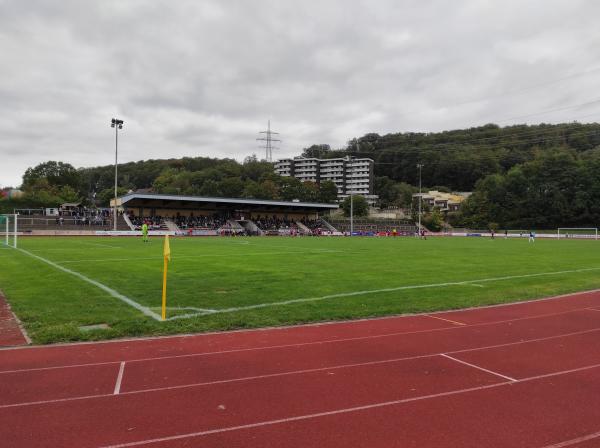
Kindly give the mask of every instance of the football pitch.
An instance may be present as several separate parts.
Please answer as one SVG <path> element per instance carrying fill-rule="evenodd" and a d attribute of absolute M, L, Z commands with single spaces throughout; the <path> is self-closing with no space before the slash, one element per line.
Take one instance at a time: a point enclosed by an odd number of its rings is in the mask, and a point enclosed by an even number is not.
<path fill-rule="evenodd" d="M 162 281 L 162 237 L 152 237 L 149 243 L 130 237 L 26 237 L 19 239 L 19 249 L 0 248 L 0 287 L 35 343 L 104 339 L 117 337 L 168 334 L 269 326 L 442 310 L 508 302 L 600 288 L 600 250 L 596 240 L 538 240 L 529 244 L 526 238 L 430 238 L 425 241 L 410 237 L 354 238 L 329 237 L 311 238 L 260 237 L 172 238 L 168 280 L 167 321 L 160 321 Z M 79 327 L 104 323 L 103 328 L 88 330 Z"/>

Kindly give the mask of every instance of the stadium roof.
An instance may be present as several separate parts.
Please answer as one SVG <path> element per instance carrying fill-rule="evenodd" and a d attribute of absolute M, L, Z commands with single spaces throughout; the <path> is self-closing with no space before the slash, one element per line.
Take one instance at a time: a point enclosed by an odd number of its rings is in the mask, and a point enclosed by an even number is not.
<path fill-rule="evenodd" d="M 264 200 L 233 198 L 188 196 L 141 193 L 130 193 L 116 199 L 119 205 L 129 207 L 159 207 L 188 206 L 185 208 L 229 208 L 233 207 L 253 209 L 267 209 L 271 210 L 282 209 L 289 211 L 305 211 L 332 210 L 340 207 L 336 204 L 329 204 L 305 202 Z"/>

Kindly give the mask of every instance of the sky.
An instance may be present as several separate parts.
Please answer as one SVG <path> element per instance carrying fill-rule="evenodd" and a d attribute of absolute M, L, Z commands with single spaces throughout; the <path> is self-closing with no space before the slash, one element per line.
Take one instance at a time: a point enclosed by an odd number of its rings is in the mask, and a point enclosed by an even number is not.
<path fill-rule="evenodd" d="M 293 157 L 312 144 L 329 144 L 334 149 L 365 133 L 428 132 L 471 127 L 493 122 L 503 126 L 517 123 L 600 122 L 600 2 L 593 0 L 458 0 L 297 1 L 279 0 L 134 0 L 0 0 L 0 186 L 18 186 L 25 169 L 52 159 L 83 167 L 114 164 L 115 134 L 109 123 L 114 116 L 126 122 L 119 134 L 119 162 L 188 156 L 230 157 L 240 161 L 253 154 L 265 157 L 256 140 L 269 121 L 282 140 L 272 157 Z"/>

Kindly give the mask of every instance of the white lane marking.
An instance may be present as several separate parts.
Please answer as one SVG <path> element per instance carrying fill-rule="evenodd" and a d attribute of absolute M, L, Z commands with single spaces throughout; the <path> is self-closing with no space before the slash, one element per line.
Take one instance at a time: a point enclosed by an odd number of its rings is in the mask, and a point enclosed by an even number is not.
<path fill-rule="evenodd" d="M 121 385 L 125 366 L 125 362 L 124 361 L 120 363 L 120 365 L 116 381 L 114 390 L 113 395 L 118 395 L 120 392 Z"/>
<path fill-rule="evenodd" d="M 298 416 L 229 427 L 220 428 L 185 434 L 182 434 L 113 445 L 108 445 L 100 448 L 125 448 L 142 445 L 164 442 L 227 432 L 298 421 L 312 419 L 334 415 L 350 413 L 398 405 L 407 403 L 456 395 L 512 385 L 516 383 L 525 382 L 592 369 L 600 367 L 600 363 L 596 365 L 545 375 L 526 378 L 518 381 L 499 382 L 494 384 L 474 387 L 410 398 L 377 403 L 366 405 Z M 559 448 L 550 446 L 546 448 Z"/>
<path fill-rule="evenodd" d="M 211 381 L 171 386 L 160 387 L 127 391 L 128 392 L 121 392 L 121 395 L 130 395 L 171 390 L 210 386 L 220 384 L 258 380 L 266 378 L 271 378 L 287 376 L 299 375 L 324 371 L 343 369 L 355 367 L 370 366 L 422 359 L 438 357 L 444 355 L 441 353 L 429 354 L 366 362 L 299 370 L 268 374 Z M 600 328 L 575 333 L 515 342 L 468 349 L 459 350 L 445 353 L 455 354 L 496 348 L 548 340 L 593 332 L 600 330 Z M 77 401 L 83 399 L 105 397 L 112 395 L 110 394 L 95 395 L 75 397 L 29 402 L 0 405 L 0 409 L 7 408 L 60 402 Z M 600 365 L 594 365 L 567 371 L 567 373 L 596 367 Z M 551 373 L 531 378 L 540 378 L 557 374 Z M 115 364 L 116 362 L 101 363 L 104 364 Z M 512 380 L 517 382 L 525 380 L 520 380 Z"/>
<path fill-rule="evenodd" d="M 487 278 L 461 281 L 416 285 L 411 285 L 388 288 L 369 290 L 365 290 L 350 292 L 333 294 L 317 297 L 295 299 L 257 304 L 239 307 L 235 307 L 220 309 L 212 312 L 183 314 L 165 319 L 172 320 L 183 319 L 214 314 L 229 313 L 269 307 L 326 300 L 330 299 L 350 297 L 388 292 L 394 292 L 398 291 L 453 286 L 468 286 L 478 283 L 500 281 L 524 278 L 529 278 L 543 276 L 560 275 L 570 273 L 587 272 L 600 270 L 600 266 L 593 268 L 588 268 L 572 270 L 545 272 L 539 273 Z"/>
<path fill-rule="evenodd" d="M 118 299 L 127 304 L 140 311 L 147 316 L 151 317 L 158 321 L 162 321 L 161 316 L 126 296 L 107 286 L 82 274 L 59 265 L 47 259 L 20 248 L 17 249 L 17 250 L 31 257 L 39 260 L 57 269 L 74 276 L 103 290 L 113 297 Z"/>
<path fill-rule="evenodd" d="M 507 385 L 503 382 L 494 384 L 428 395 L 373 404 L 335 410 L 267 421 L 203 431 L 198 432 L 132 442 L 114 445 L 103 446 L 99 448 L 125 448 L 135 446 L 183 439 L 192 437 L 196 437 L 259 427 L 305 420 L 334 415 L 343 414 L 367 410 L 397 405 L 417 401 L 454 395 L 498 387 Z"/>
<path fill-rule="evenodd" d="M 595 439 L 600 437 L 600 431 L 595 433 L 594 433 L 583 436 L 573 439 L 555 444 L 545 446 L 544 448 L 562 448 L 570 446 L 591 440 Z"/>
<path fill-rule="evenodd" d="M 457 325 L 461 325 L 463 326 L 468 325 L 465 323 L 449 319 L 443 318 L 438 316 L 426 314 L 425 316 L 436 319 L 452 323 Z"/>
<path fill-rule="evenodd" d="M 525 320 L 556 316 L 585 310 L 587 309 L 583 308 L 557 313 L 504 320 L 500 321 L 475 324 L 463 326 L 457 326 L 407 332 L 399 332 L 350 338 L 344 338 L 289 344 L 233 349 L 208 352 L 191 353 L 179 355 L 168 355 L 160 357 L 152 357 L 132 359 L 127 360 L 127 362 L 140 362 L 217 355 L 252 351 L 269 350 L 298 347 L 373 339 L 443 331 L 463 328 L 478 327 Z M 454 351 L 448 351 L 445 353 L 459 353 L 483 349 L 494 348 L 527 343 L 596 332 L 600 331 L 600 327 L 591 329 L 551 336 L 481 347 L 482 348 L 471 348 Z M 67 368 L 107 365 L 115 364 L 120 361 L 107 361 L 105 362 L 89 363 L 44 367 L 19 369 L 0 371 L 0 375 L 6 373 L 12 373 L 49 370 Z M 411 359 L 411 357 L 397 359 Z M 432 356 L 441 354 L 437 353 Z"/>
<path fill-rule="evenodd" d="M 508 380 L 511 381 L 517 381 L 516 379 L 499 373 L 482 367 L 474 364 L 469 363 L 459 359 L 455 358 L 444 353 L 443 352 L 440 356 L 447 358 L 456 362 L 488 373 Z"/>

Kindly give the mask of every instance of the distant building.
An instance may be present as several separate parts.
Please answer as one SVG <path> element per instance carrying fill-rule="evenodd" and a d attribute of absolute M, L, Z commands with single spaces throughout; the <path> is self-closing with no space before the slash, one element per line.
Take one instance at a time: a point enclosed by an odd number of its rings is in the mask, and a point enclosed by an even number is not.
<path fill-rule="evenodd" d="M 413 194 L 413 200 L 417 200 L 421 195 L 423 203 L 428 205 L 432 208 L 437 208 L 441 211 L 446 211 L 451 212 L 459 210 L 460 205 L 471 193 L 466 192 L 460 193 L 448 193 L 433 190 L 419 194 L 420 193 Z"/>
<path fill-rule="evenodd" d="M 1 190 L 0 191 L 0 198 L 15 199 L 20 198 L 24 196 L 24 192 L 20 190 L 11 188 L 6 188 Z"/>
<path fill-rule="evenodd" d="M 351 194 L 364 196 L 370 205 L 374 205 L 378 198 L 373 192 L 374 162 L 371 158 L 353 158 L 349 157 L 328 159 L 296 157 L 277 160 L 274 165 L 276 174 L 286 177 L 294 177 L 303 182 L 310 181 L 319 184 L 324 181 L 331 181 L 336 185 L 338 192 L 338 201 L 342 201 Z"/>

